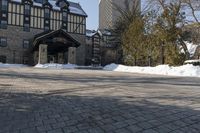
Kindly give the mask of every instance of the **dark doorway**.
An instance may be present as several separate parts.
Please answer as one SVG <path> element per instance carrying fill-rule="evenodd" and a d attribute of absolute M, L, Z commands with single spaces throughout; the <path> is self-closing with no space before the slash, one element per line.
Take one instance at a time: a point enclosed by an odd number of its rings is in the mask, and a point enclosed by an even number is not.
<path fill-rule="evenodd" d="M 0 55 L 0 63 L 6 63 L 6 56 Z"/>

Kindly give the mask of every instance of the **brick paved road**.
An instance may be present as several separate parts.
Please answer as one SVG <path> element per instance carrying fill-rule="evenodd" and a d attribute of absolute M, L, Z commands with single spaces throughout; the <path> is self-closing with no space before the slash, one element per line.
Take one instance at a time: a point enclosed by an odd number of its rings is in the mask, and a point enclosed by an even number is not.
<path fill-rule="evenodd" d="M 196 133 L 200 132 L 200 78 L 194 78 L 166 77 L 157 76 L 130 74 L 98 71 L 80 70 L 45 70 L 29 68 L 13 69 L 0 69 L 0 133 L 68 133 L 72 132 L 93 133 L 133 133 L 137 132 L 148 133 L 185 133 Z"/>

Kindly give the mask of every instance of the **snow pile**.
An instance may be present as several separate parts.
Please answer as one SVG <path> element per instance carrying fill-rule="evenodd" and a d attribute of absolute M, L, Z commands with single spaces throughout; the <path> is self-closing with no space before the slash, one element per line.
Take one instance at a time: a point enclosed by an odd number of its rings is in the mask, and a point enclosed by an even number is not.
<path fill-rule="evenodd" d="M 77 67 L 76 65 L 72 64 L 60 64 L 52 63 L 50 64 L 38 64 L 34 67 L 37 68 L 43 68 L 56 69 L 73 69 Z"/>
<path fill-rule="evenodd" d="M 16 68 L 27 67 L 27 65 L 19 64 L 6 64 L 0 63 L 0 68 Z"/>
<path fill-rule="evenodd" d="M 187 76 L 196 77 L 200 77 L 200 66 L 194 66 L 190 64 L 177 67 L 172 67 L 168 65 L 161 65 L 154 67 L 144 67 L 132 66 L 128 66 L 113 64 L 111 64 L 104 67 L 104 70 L 112 71 L 125 72 L 135 73 L 150 74 L 166 75 L 173 76 Z"/>

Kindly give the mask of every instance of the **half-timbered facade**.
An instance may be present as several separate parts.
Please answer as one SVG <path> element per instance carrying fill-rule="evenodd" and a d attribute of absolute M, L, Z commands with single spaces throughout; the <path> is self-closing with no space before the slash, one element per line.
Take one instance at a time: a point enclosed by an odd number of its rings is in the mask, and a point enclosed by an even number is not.
<path fill-rule="evenodd" d="M 87 15 L 78 3 L 71 2 L 66 0 L 1 0 L 0 3 L 0 62 L 7 63 L 35 64 L 40 63 L 66 63 L 85 64 L 85 49 L 86 27 L 86 19 Z"/>
<path fill-rule="evenodd" d="M 117 46 L 119 43 L 114 35 L 108 30 L 100 30 L 96 31 L 86 30 L 86 37 L 87 35 L 86 44 L 86 51 L 87 49 L 86 56 L 86 64 L 89 65 L 97 66 L 99 65 L 104 66 L 108 64 L 115 63 L 119 63 L 120 59 L 120 54 L 119 56 Z"/>

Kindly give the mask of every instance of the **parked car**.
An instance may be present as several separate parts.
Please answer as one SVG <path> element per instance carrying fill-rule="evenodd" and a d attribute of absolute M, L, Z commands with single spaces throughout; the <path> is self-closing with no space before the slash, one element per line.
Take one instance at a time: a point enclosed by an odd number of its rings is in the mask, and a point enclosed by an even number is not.
<path fill-rule="evenodd" d="M 197 60 L 187 60 L 183 63 L 186 64 L 191 64 L 195 66 L 200 66 L 200 59 L 195 59 Z"/>

